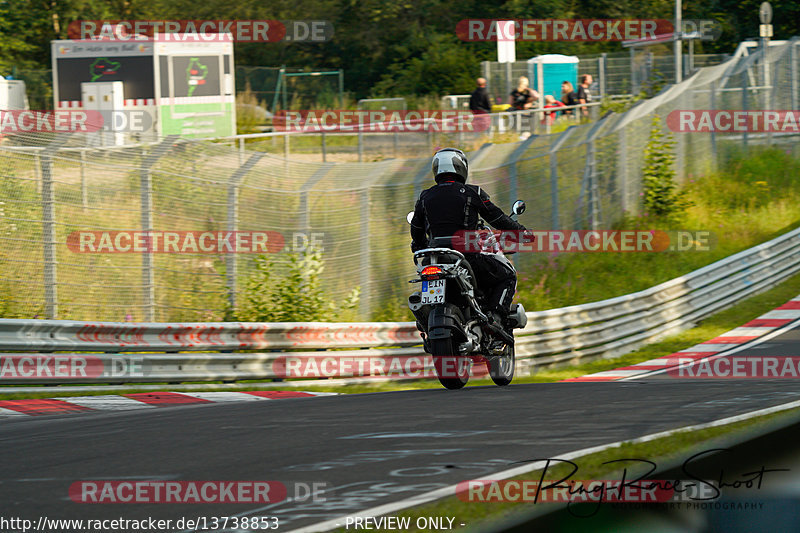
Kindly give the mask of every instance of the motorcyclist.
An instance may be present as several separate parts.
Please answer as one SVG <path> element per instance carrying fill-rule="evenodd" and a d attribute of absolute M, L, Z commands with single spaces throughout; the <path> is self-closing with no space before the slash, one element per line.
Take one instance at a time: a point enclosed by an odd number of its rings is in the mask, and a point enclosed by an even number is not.
<path fill-rule="evenodd" d="M 525 231 L 526 228 L 512 219 L 490 201 L 489 195 L 478 186 L 466 183 L 468 175 L 468 161 L 463 151 L 453 148 L 444 148 L 435 153 L 432 160 L 432 169 L 436 185 L 422 192 L 416 204 L 411 224 L 412 252 L 435 245 L 443 239 L 450 238 L 463 230 L 476 230 L 479 216 L 495 229 Z M 516 288 L 516 272 L 504 256 L 467 252 L 465 256 L 474 271 L 478 285 L 485 294 L 491 318 L 502 324 L 507 316 Z"/>

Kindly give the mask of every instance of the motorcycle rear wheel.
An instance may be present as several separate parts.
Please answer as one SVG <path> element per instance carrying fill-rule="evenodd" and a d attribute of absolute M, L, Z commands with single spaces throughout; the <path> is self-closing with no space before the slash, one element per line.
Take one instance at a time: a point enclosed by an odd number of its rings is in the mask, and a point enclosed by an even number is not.
<path fill-rule="evenodd" d="M 438 379 L 445 388 L 453 390 L 463 388 L 469 380 L 470 360 L 465 356 L 458 355 L 457 350 L 457 346 L 451 337 L 444 339 L 438 339 L 430 340 L 431 351 Z"/>

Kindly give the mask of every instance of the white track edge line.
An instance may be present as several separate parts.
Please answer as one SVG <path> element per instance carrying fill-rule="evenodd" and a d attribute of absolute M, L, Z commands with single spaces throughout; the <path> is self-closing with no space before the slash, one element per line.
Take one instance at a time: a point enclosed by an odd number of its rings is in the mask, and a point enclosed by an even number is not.
<path fill-rule="evenodd" d="M 728 424 L 794 408 L 800 406 L 800 400 L 791 402 L 705 423 L 687 426 L 655 433 L 632 439 L 584 449 L 560 455 L 556 458 L 569 460 L 608 449 L 618 447 L 627 443 L 637 443 L 646 442 L 678 433 L 699 430 Z M 314 533 L 328 531 L 337 527 L 342 527 L 344 520 L 348 517 L 354 517 L 379 516 L 446 497 L 456 495 L 457 484 L 456 484 L 403 500 L 386 504 L 343 516 L 289 531 L 288 533 Z M 547 461 L 539 461 L 527 465 L 505 470 L 481 479 L 506 479 L 546 467 Z"/>

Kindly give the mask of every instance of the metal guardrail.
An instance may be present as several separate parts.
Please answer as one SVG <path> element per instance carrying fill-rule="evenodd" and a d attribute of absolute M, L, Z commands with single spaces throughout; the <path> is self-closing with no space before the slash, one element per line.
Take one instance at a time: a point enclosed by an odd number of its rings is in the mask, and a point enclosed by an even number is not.
<path fill-rule="evenodd" d="M 66 378 L 36 378 L 7 375 L 0 363 L 0 384 L 25 383 L 123 383 L 263 379 L 284 378 L 287 358 L 306 358 L 362 360 L 417 358 L 416 367 L 429 369 L 430 361 L 419 345 L 419 337 L 413 322 L 353 323 L 95 323 L 53 320 L 0 320 L 0 360 L 12 358 L 82 358 L 106 371 L 94 372 L 94 377 Z M 664 335 L 687 329 L 696 321 L 757 292 L 769 288 L 800 271 L 800 227 L 774 239 L 677 278 L 639 292 L 592 303 L 528 313 L 528 326 L 517 335 L 517 371 L 523 375 L 539 368 L 618 356 Z M 146 374 L 113 376 L 114 361 L 130 365 L 132 361 L 147 369 Z M 209 353 L 235 350 L 268 350 L 274 353 Z M 336 374 L 340 377 L 364 375 L 352 369 Z"/>
<path fill-rule="evenodd" d="M 246 323 L 233 322 L 213 323 L 168 323 L 88 322 L 61 320 L 0 319 L 0 350 L 53 352 L 68 351 L 110 352 L 182 352 L 208 350 L 221 351 L 246 350 L 274 350 L 391 347 L 412 346 L 421 342 L 414 323 L 379 322 L 373 323 Z"/>

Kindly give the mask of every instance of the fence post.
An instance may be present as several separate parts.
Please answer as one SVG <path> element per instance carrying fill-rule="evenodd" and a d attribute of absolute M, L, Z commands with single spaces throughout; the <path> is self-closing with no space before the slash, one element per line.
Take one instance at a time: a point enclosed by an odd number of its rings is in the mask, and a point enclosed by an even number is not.
<path fill-rule="evenodd" d="M 238 141 L 238 159 L 239 165 L 243 164 L 244 160 L 245 152 L 245 139 L 239 136 Z"/>
<path fill-rule="evenodd" d="M 711 128 L 710 136 L 710 140 L 713 164 L 715 169 L 717 168 L 718 162 L 717 142 L 715 130 L 714 128 Z M 710 83 L 710 109 L 715 110 L 717 109 L 716 94 L 717 81 L 715 80 Z"/>
<path fill-rule="evenodd" d="M 344 69 L 338 69 L 338 85 L 339 91 L 340 109 L 344 109 L 345 104 L 344 103 Z"/>
<path fill-rule="evenodd" d="M 88 194 L 86 180 L 86 154 L 85 149 L 81 149 L 79 153 L 80 155 L 80 172 L 81 190 L 82 206 L 84 210 L 88 208 Z"/>
<path fill-rule="evenodd" d="M 587 144 L 587 153 L 586 170 L 588 173 L 588 190 L 589 202 L 588 200 L 590 229 L 596 230 L 598 222 L 598 214 L 597 179 L 595 153 L 595 142 L 592 138 Z"/>
<path fill-rule="evenodd" d="M 322 131 L 321 136 L 322 161 L 326 163 L 326 140 L 325 131 Z"/>
<path fill-rule="evenodd" d="M 590 229 L 594 230 L 598 228 L 600 213 L 600 207 L 598 192 L 595 138 L 606 119 L 602 119 L 594 123 L 586 138 L 586 162 L 585 164 L 581 196 L 588 195 L 588 216 L 590 225 Z M 582 197 L 578 202 L 582 204 Z"/>
<path fill-rule="evenodd" d="M 746 69 L 742 74 L 742 83 L 741 87 L 742 99 L 742 110 L 749 110 L 748 93 L 748 74 Z M 742 134 L 742 144 L 745 151 L 747 151 L 748 147 L 748 137 L 747 132 L 745 127 Z"/>
<path fill-rule="evenodd" d="M 361 125 L 358 126 L 357 141 L 357 146 L 358 162 L 362 162 L 363 160 L 363 141 L 362 136 Z"/>
<path fill-rule="evenodd" d="M 418 173 L 415 177 L 413 181 L 413 201 L 415 205 L 423 188 L 424 183 L 429 176 L 432 181 L 432 171 L 430 162 L 426 160 Z"/>
<path fill-rule="evenodd" d="M 606 97 L 606 71 L 607 53 L 604 52 L 599 59 L 598 69 L 599 85 L 601 97 Z"/>
<path fill-rule="evenodd" d="M 511 154 L 509 158 L 510 162 L 509 173 L 509 199 L 512 205 L 517 199 L 518 179 L 517 162 L 527 150 L 532 143 L 536 140 L 536 136 L 532 135 L 520 143 Z M 507 207 L 503 207 L 504 212 Z"/>
<path fill-rule="evenodd" d="M 371 238 L 370 215 L 370 186 L 368 183 L 363 190 L 361 202 L 360 224 L 362 237 L 361 242 L 361 287 L 360 312 L 363 320 L 369 321 L 371 317 L 370 283 L 371 257 Z"/>
<path fill-rule="evenodd" d="M 630 72 L 631 94 L 634 95 L 638 94 L 637 86 L 635 64 L 635 48 L 631 47 L 629 56 L 630 68 Z"/>
<path fill-rule="evenodd" d="M 58 134 L 51 143 L 44 148 L 39 159 L 41 174 L 42 235 L 44 269 L 43 273 L 44 279 L 45 313 L 47 319 L 58 319 L 57 268 L 55 195 L 52 172 L 52 158 L 59 148 L 65 144 L 69 138 L 69 134 Z"/>
<path fill-rule="evenodd" d="M 506 87 L 505 94 L 508 95 L 511 93 L 513 85 L 512 76 L 512 63 L 508 62 L 505 63 L 506 69 L 505 75 Z"/>
<path fill-rule="evenodd" d="M 768 101 L 767 108 L 773 110 L 777 109 L 777 94 L 776 94 L 779 84 L 778 73 L 779 69 L 777 60 L 775 64 L 770 70 L 770 65 L 767 64 L 768 74 L 771 78 L 769 82 L 770 87 L 767 94 L 767 99 Z M 769 128 L 767 132 L 767 145 L 771 147 L 773 144 L 774 137 L 772 132 Z M 785 54 L 781 54 L 781 59 L 785 58 Z M 765 64 L 766 62 L 766 56 L 765 58 Z"/>
<path fill-rule="evenodd" d="M 627 166 L 627 143 L 626 126 L 619 129 L 619 153 L 617 161 L 617 173 L 619 181 L 620 191 L 620 207 L 624 215 L 629 210 L 628 199 L 629 195 L 628 182 L 629 184 Z"/>
<path fill-rule="evenodd" d="M 509 206 L 502 206 L 503 212 L 512 207 L 514 202 L 518 199 L 518 177 L 517 162 L 535 140 L 536 136 L 532 135 L 518 145 L 508 158 L 509 176 Z M 509 258 L 512 263 L 516 264 L 516 255 L 510 255 Z"/>
<path fill-rule="evenodd" d="M 310 238 L 311 227 L 310 216 L 310 208 L 308 200 L 308 194 L 319 181 L 323 179 L 330 169 L 333 168 L 334 164 L 327 164 L 319 167 L 317 171 L 310 177 L 306 181 L 300 189 L 300 200 L 299 213 L 301 218 L 300 229 L 306 233 L 306 237 Z"/>
<path fill-rule="evenodd" d="M 41 158 L 40 153 L 38 150 L 34 152 L 33 160 L 34 158 L 34 177 L 36 181 L 37 192 L 41 193 L 42 187 L 41 181 L 42 177 L 41 166 Z"/>
<path fill-rule="evenodd" d="M 242 180 L 253 167 L 265 154 L 262 152 L 256 152 L 229 177 L 228 188 L 227 211 L 227 232 L 234 232 L 238 231 L 238 198 L 240 185 Z M 235 252 L 228 252 L 226 255 L 226 283 L 228 290 L 228 298 L 231 312 L 235 312 L 237 308 L 237 303 L 236 299 L 237 291 L 237 271 L 238 267 Z"/>
<path fill-rule="evenodd" d="M 290 179 L 290 166 L 289 162 L 290 152 L 290 135 L 288 132 L 284 132 L 284 165 L 285 179 Z"/>
<path fill-rule="evenodd" d="M 791 109 L 795 110 L 798 109 L 798 92 L 800 89 L 798 86 L 798 68 L 797 47 L 800 42 L 794 41 L 790 43 L 791 79 Z"/>
<path fill-rule="evenodd" d="M 151 168 L 158 160 L 172 148 L 172 144 L 180 136 L 176 135 L 170 135 L 157 145 L 153 149 L 144 160 L 140 172 L 141 222 L 143 232 L 150 237 L 149 233 L 153 231 L 152 177 Z M 154 267 L 152 247 L 152 241 L 148 240 L 148 249 L 142 256 L 142 273 L 144 322 L 155 322 L 155 292 Z"/>
<path fill-rule="evenodd" d="M 560 135 L 551 145 L 549 151 L 551 198 L 551 229 L 556 230 L 560 229 L 559 203 L 558 178 L 557 157 L 558 151 L 570 135 L 575 131 L 576 127 L 572 125 Z"/>

